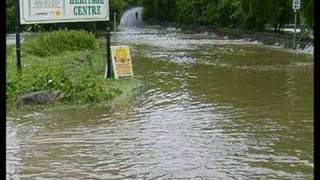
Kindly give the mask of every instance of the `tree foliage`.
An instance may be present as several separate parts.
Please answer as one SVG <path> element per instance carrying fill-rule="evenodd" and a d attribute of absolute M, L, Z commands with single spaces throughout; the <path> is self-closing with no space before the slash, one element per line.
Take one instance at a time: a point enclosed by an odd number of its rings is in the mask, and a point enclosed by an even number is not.
<path fill-rule="evenodd" d="M 9 31 L 10 32 L 14 30 L 15 24 L 15 10 L 14 1 L 12 0 L 6 0 L 6 27 L 7 31 Z"/>
<path fill-rule="evenodd" d="M 258 31 L 264 29 L 266 25 L 273 27 L 275 31 L 279 31 L 282 26 L 293 23 L 293 19 L 292 0 L 110 0 L 110 15 L 112 20 L 114 12 L 118 14 L 118 17 L 125 9 L 135 5 L 142 5 L 145 9 L 145 16 L 151 20 L 175 22 L 198 25 L 208 25 L 220 27 L 240 28 L 250 30 Z M 302 6 L 300 17 L 301 23 L 305 26 L 312 29 L 314 26 L 314 7 L 313 0 L 301 0 Z M 55 29 L 65 27 L 79 29 L 92 29 L 92 23 L 70 23 L 66 24 L 56 24 L 42 25 L 41 27 L 45 29 Z M 7 21 L 6 25 L 9 32 L 14 30 L 15 10 L 13 0 L 6 0 L 6 6 Z M 98 28 L 103 29 L 106 23 L 98 23 Z M 30 26 L 33 28 L 38 26 Z"/>
<path fill-rule="evenodd" d="M 283 25 L 293 23 L 293 19 L 292 0 L 151 0 L 141 0 L 145 8 L 146 16 L 161 21 L 172 21 L 189 24 L 204 25 L 212 25 L 222 27 L 232 27 L 258 31 L 264 29 L 266 25 L 273 27 L 277 32 Z M 302 0 L 302 6 L 301 15 L 302 23 L 309 28 L 313 28 L 314 22 L 313 13 L 314 9 L 312 0 Z"/>
<path fill-rule="evenodd" d="M 302 20 L 309 28 L 313 29 L 314 27 L 314 1 L 312 0 L 303 0 L 302 5 L 302 10 L 301 12 L 302 16 Z"/>

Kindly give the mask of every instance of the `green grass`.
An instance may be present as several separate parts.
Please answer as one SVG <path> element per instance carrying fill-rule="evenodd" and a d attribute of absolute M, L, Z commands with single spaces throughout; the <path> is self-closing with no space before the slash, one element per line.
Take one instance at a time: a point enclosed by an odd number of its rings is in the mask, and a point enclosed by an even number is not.
<path fill-rule="evenodd" d="M 138 80 L 135 79 L 127 80 L 104 79 L 105 63 L 105 49 L 94 37 L 94 35 L 86 32 L 72 31 L 58 31 L 60 32 L 45 33 L 31 39 L 27 39 L 25 44 L 22 47 L 22 71 L 19 75 L 16 66 L 15 48 L 12 46 L 7 47 L 7 55 L 6 59 L 7 63 L 7 105 L 9 109 L 14 109 L 18 97 L 27 93 L 44 90 L 52 91 L 59 90 L 64 93 L 64 97 L 61 103 L 63 104 L 78 105 L 107 102 L 127 91 L 129 85 L 126 86 L 122 85 L 124 81 L 128 84 Z"/>

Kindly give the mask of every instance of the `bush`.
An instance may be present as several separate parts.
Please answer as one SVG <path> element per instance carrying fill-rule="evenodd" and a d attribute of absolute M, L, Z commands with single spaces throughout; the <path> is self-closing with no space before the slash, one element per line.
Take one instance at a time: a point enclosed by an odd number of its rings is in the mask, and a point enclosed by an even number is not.
<path fill-rule="evenodd" d="M 113 86 L 113 80 L 109 81 L 104 78 L 105 54 L 105 48 L 99 48 L 99 43 L 92 34 L 82 31 L 57 31 L 55 32 L 40 34 L 34 38 L 27 39 L 24 44 L 22 66 L 23 64 L 22 73 L 19 75 L 16 68 L 14 47 L 7 47 L 7 84 L 6 88 L 7 92 L 7 102 L 10 107 L 15 104 L 16 100 L 22 95 L 33 92 L 42 91 L 42 90 L 53 91 L 57 90 L 64 93 L 63 103 L 75 103 L 83 104 L 96 102 L 97 103 L 105 102 L 122 93 L 123 92 Z"/>
<path fill-rule="evenodd" d="M 94 34 L 83 31 L 77 31 L 73 30 L 67 31 L 58 31 L 43 33 L 40 34 L 35 37 L 26 40 L 25 44 L 23 45 L 24 53 L 38 56 L 43 57 L 57 55 L 66 51 L 70 51 L 89 50 L 95 49 L 97 42 Z"/>
<path fill-rule="evenodd" d="M 34 65 L 32 69 L 25 69 L 23 76 L 11 76 L 8 80 L 6 88 L 7 90 L 7 103 L 14 104 L 18 97 L 24 94 L 45 90 L 52 92 L 56 90 L 63 92 L 64 96 L 63 101 L 67 103 L 77 103 L 81 104 L 85 103 L 100 102 L 107 101 L 122 93 L 117 89 L 109 88 L 107 83 L 103 76 L 97 76 L 94 70 L 85 71 L 84 69 L 78 69 L 77 78 L 73 79 L 64 67 L 60 65 L 53 67 L 48 67 L 38 66 Z"/>

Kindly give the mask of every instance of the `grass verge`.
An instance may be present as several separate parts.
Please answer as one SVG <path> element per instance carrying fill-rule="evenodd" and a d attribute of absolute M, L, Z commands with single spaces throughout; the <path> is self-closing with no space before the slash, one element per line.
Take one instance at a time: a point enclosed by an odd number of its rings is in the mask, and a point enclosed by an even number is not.
<path fill-rule="evenodd" d="M 30 39 L 26 39 L 25 43 L 22 47 L 22 72 L 19 74 L 16 67 L 16 59 L 14 46 L 7 47 L 6 59 L 7 67 L 7 84 L 6 89 L 7 103 L 8 111 L 16 110 L 16 101 L 22 95 L 32 92 L 44 90 L 51 91 L 58 90 L 63 92 L 64 98 L 57 104 L 64 105 L 80 105 L 96 103 L 105 103 L 124 93 L 130 92 L 139 80 L 135 79 L 125 79 L 121 80 L 109 79 L 104 79 L 105 63 L 105 48 L 96 39 L 93 34 L 82 31 L 58 31 L 56 32 L 44 33 Z"/>

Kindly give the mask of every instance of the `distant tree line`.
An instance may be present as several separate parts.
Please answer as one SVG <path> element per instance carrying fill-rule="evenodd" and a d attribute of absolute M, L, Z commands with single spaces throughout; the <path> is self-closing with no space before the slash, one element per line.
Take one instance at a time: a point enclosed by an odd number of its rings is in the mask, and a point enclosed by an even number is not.
<path fill-rule="evenodd" d="M 286 24 L 292 24 L 294 20 L 294 14 L 292 8 L 292 0 L 142 0 L 141 3 L 145 8 L 145 14 L 147 18 L 152 18 L 159 21 L 167 21 L 197 25 L 209 25 L 219 27 L 237 28 L 256 31 L 264 30 L 266 26 L 273 27 L 275 31 L 277 31 Z M 308 28 L 313 29 L 314 25 L 314 9 L 313 0 L 301 0 L 302 8 L 299 12 L 300 16 L 300 23 Z"/>
<path fill-rule="evenodd" d="M 238 28 L 246 30 L 259 31 L 264 30 L 266 26 L 273 27 L 274 31 L 279 31 L 284 25 L 293 23 L 294 16 L 292 8 L 292 0 L 110 0 L 110 18 L 113 19 L 113 14 L 117 12 L 118 16 L 127 8 L 136 5 L 142 5 L 145 9 L 145 18 L 151 20 L 161 22 L 174 22 L 195 25 L 208 25 L 218 27 Z M 24 30 L 28 30 L 32 31 L 64 28 L 81 29 L 106 29 L 106 22 L 100 22 L 98 23 L 63 23 L 40 25 L 33 25 L 23 26 Z M 302 9 L 299 11 L 300 23 L 307 28 L 313 29 L 314 25 L 314 7 L 313 0 L 302 0 Z M 13 32 L 15 23 L 15 13 L 14 0 L 6 0 L 6 22 L 7 32 Z"/>

